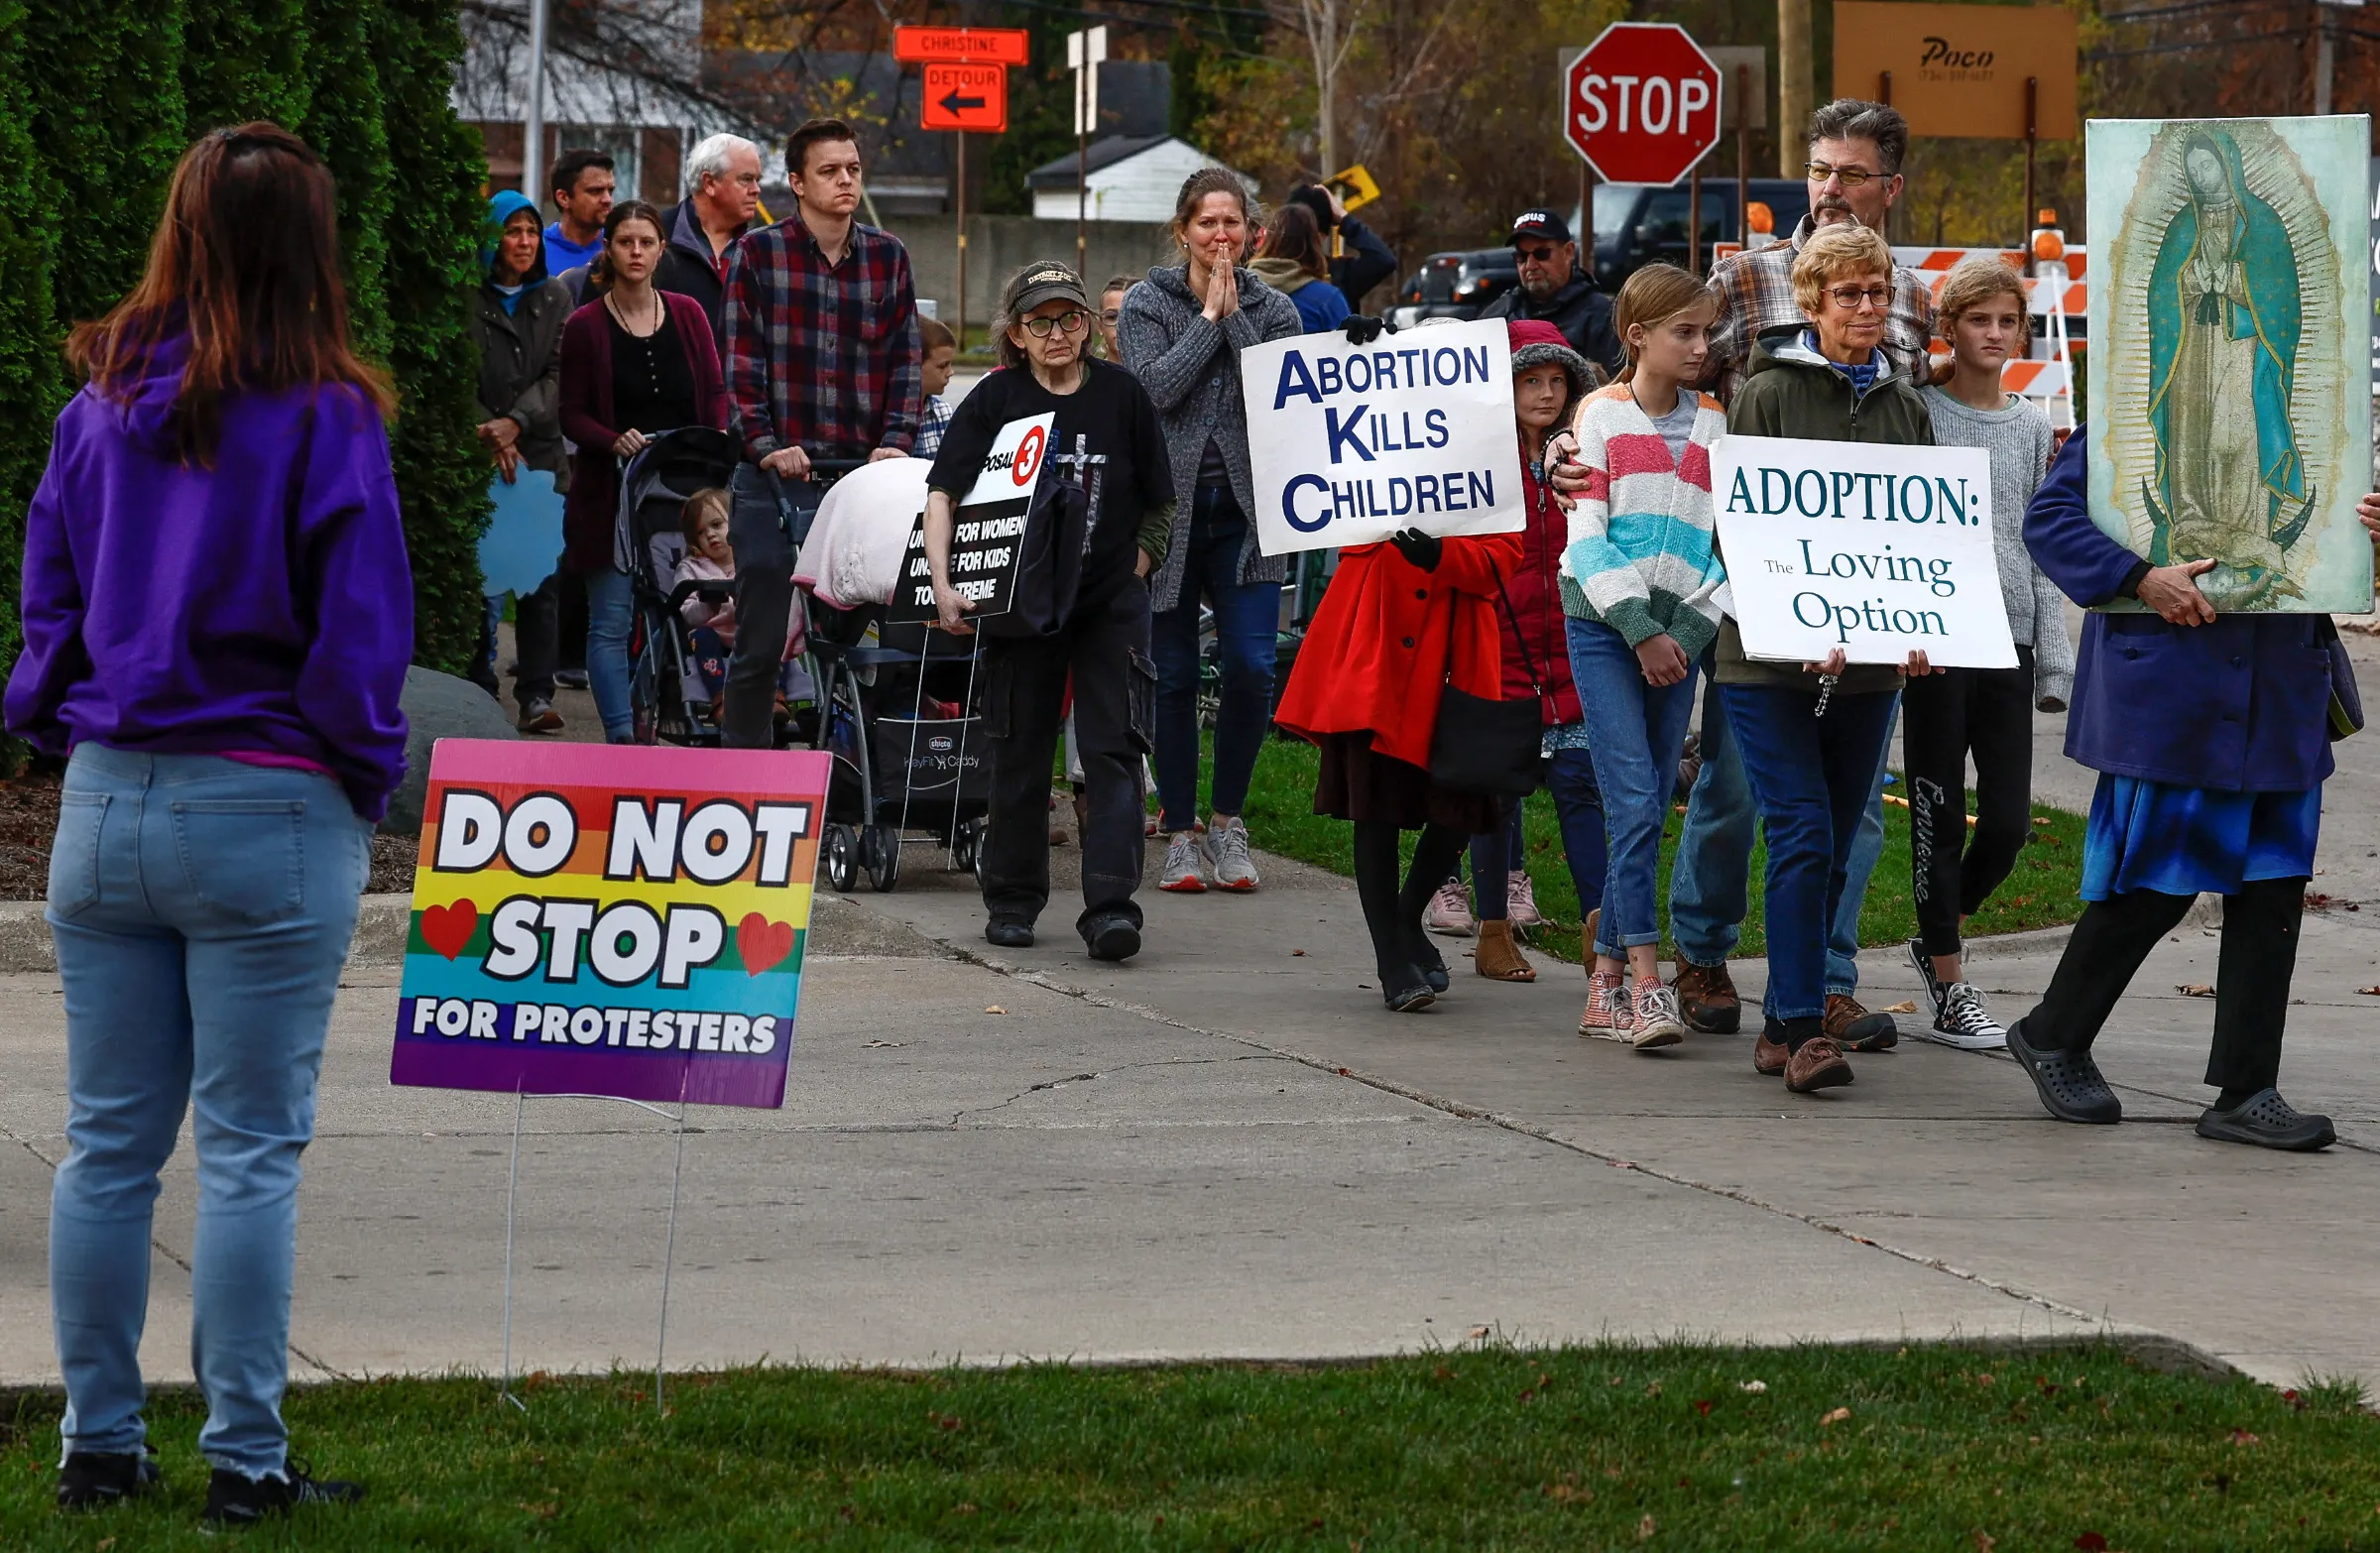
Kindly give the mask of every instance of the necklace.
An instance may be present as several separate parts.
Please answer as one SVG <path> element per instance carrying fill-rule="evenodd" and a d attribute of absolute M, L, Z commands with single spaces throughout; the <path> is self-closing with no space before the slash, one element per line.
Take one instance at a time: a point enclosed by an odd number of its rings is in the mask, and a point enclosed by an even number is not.
<path fill-rule="evenodd" d="M 626 316 L 618 305 L 616 296 L 607 294 L 604 299 L 606 307 L 625 332 L 636 338 L 649 338 L 658 330 L 664 320 L 665 306 L 658 291 L 647 293 L 653 305 L 648 311 L 651 318 L 651 326 L 640 333 L 637 323 Z"/>

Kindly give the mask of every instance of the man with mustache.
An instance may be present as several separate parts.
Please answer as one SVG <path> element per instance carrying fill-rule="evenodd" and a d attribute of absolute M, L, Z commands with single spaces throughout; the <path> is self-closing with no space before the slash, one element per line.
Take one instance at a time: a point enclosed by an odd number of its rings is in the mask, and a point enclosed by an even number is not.
<path fill-rule="evenodd" d="M 1721 305 L 1710 343 L 1705 382 L 1726 405 L 1744 380 L 1755 340 L 1775 330 L 1792 337 L 1808 325 L 1791 288 L 1791 269 L 1804 244 L 1822 227 L 1854 222 L 1880 233 L 1904 185 L 1900 171 L 1910 136 L 1905 118 L 1889 105 L 1844 97 L 1819 108 L 1809 123 L 1807 176 L 1811 209 L 1785 242 L 1731 256 L 1712 273 Z M 1755 810 L 1739 757 L 1717 699 L 1706 696 L 1701 721 L 1702 770 L 1693 786 L 1673 872 L 1670 902 L 1681 1013 L 1695 1029 L 1732 1034 L 1738 1028 L 1741 1009 L 1726 966 L 1748 908 L 1748 874 Z M 1881 796 L 1884 768 L 1879 764 L 1874 791 L 1851 851 L 1841 910 L 1831 932 L 1824 1033 L 1844 1051 L 1880 1051 L 1898 1041 L 1891 1015 L 1866 1011 L 1856 1000 L 1857 911 L 1882 844 Z M 1892 300 L 1880 347 L 1896 372 L 1924 380 L 1934 315 L 1930 288 L 1915 271 L 1895 266 Z"/>

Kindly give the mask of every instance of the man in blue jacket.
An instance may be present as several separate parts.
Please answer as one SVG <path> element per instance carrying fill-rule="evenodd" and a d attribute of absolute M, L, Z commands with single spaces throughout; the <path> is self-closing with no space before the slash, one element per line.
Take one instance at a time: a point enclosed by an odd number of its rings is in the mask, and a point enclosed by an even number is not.
<path fill-rule="evenodd" d="M 2217 614 L 2197 585 L 2211 559 L 2154 567 L 2096 528 L 2087 511 L 2086 436 L 2077 427 L 2025 515 L 2024 538 L 2036 562 L 2066 594 L 2088 608 L 2136 599 L 2139 612 L 2093 612 L 2082 640 L 2065 753 L 2100 775 L 2088 821 L 2082 893 L 2087 904 L 2041 1004 L 2009 1030 L 2008 1047 L 2033 1079 L 2043 1106 L 2060 1121 L 2117 1123 L 2122 1107 L 2089 1055 L 2092 1042 L 2146 957 L 2202 891 L 2225 896 L 2213 1038 L 2205 1082 L 2220 1092 L 2196 1126 L 2201 1136 L 2291 1150 L 2320 1150 L 2336 1138 L 2328 1118 L 2295 1112 L 2275 1088 L 2303 904 L 2319 830 L 2321 782 L 2331 772 L 2329 709 L 2332 692 L 2327 616 L 2292 614 Z M 2380 492 L 2359 506 L 2360 521 L 2380 534 Z"/>

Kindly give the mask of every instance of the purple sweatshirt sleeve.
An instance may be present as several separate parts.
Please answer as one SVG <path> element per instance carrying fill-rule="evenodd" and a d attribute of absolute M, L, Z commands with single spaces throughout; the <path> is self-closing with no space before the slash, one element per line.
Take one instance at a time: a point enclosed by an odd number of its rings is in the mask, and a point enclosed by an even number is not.
<path fill-rule="evenodd" d="M 21 585 L 22 650 L 8 681 L 5 702 L 6 728 L 48 756 L 65 755 L 69 733 L 59 715 L 67 689 L 92 671 L 82 642 L 84 602 L 67 541 L 59 489 L 60 442 L 54 441 L 51 460 L 29 507 Z"/>
<path fill-rule="evenodd" d="M 2028 506 L 2022 532 L 2025 544 L 2044 574 L 2070 598 L 2086 609 L 2102 605 L 2128 592 L 2148 563 L 2097 528 L 2087 512 L 2086 426 L 2078 425 L 2052 462 L 2050 471 Z"/>
<path fill-rule="evenodd" d="M 414 646 L 413 587 L 386 429 L 373 408 L 350 389 L 323 389 L 316 400 L 317 422 L 299 496 L 297 528 L 302 596 L 312 605 L 312 634 L 296 684 L 297 707 L 320 738 L 330 765 L 359 816 L 377 823 L 404 773 L 407 721 L 399 703 Z"/>

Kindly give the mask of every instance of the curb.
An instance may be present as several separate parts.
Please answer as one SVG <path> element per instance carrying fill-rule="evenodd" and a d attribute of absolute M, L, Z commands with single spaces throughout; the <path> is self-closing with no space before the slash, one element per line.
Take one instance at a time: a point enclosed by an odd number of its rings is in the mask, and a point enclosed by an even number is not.
<path fill-rule="evenodd" d="M 411 896 L 393 893 L 363 896 L 348 958 L 348 965 L 391 966 L 402 963 L 411 922 Z M 44 914 L 45 901 L 0 901 L 0 974 L 54 974 L 58 969 L 54 942 Z"/>

